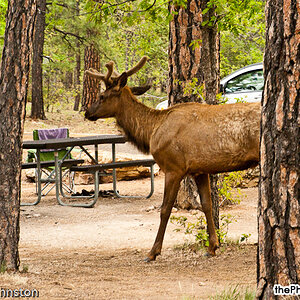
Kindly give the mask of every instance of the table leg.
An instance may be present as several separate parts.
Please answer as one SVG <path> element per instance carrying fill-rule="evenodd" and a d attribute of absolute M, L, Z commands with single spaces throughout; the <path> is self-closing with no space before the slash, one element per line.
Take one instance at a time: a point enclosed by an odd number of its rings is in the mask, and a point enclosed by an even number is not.
<path fill-rule="evenodd" d="M 37 183 L 36 181 L 37 189 L 37 200 L 35 202 L 29 203 L 22 203 L 19 205 L 24 206 L 33 206 L 38 204 L 41 200 L 42 195 L 41 188 L 41 172 L 40 155 L 40 151 L 38 148 L 36 153 L 37 161 L 37 179 L 36 177 Z"/>
<path fill-rule="evenodd" d="M 93 198 L 93 200 L 89 203 L 65 203 L 60 197 L 60 190 L 63 198 L 64 196 L 62 189 L 61 165 L 59 165 L 58 152 L 54 152 L 55 160 L 55 171 L 56 195 L 57 201 L 60 205 L 64 206 L 79 207 L 89 208 L 94 206 L 94 205 L 98 199 L 99 193 L 99 178 L 97 174 L 95 174 L 95 179 L 94 177 L 95 183 L 95 192 L 94 197 L 81 197 L 82 198 L 86 199 L 87 198 Z M 67 198 L 76 199 L 80 198 L 80 196 L 73 196 L 68 197 L 64 197 Z M 97 159 L 98 157 L 98 151 L 97 153 Z"/>
<path fill-rule="evenodd" d="M 117 187 L 117 182 L 116 169 L 113 169 L 113 189 L 114 193 L 117 197 L 121 196 L 118 194 Z M 114 162 L 116 161 L 115 144 L 112 144 L 112 161 Z"/>
<path fill-rule="evenodd" d="M 97 199 L 99 195 L 99 183 L 100 185 L 99 171 L 96 171 L 94 176 L 95 188 L 94 190 L 95 194 L 95 199 L 97 194 Z M 95 149 L 95 160 L 98 165 L 99 160 L 98 153 L 98 144 L 96 144 L 94 145 Z"/>
<path fill-rule="evenodd" d="M 41 191 L 41 172 L 40 155 L 40 149 L 37 149 L 37 175 L 38 179 L 37 177 L 38 183 L 37 181 L 38 193 L 38 198 L 37 203 L 39 203 L 41 199 L 42 196 Z"/>
<path fill-rule="evenodd" d="M 117 187 L 117 180 L 116 169 L 113 169 L 113 189 L 115 196 L 117 196 L 119 198 L 128 198 L 126 197 L 135 198 L 145 198 L 142 196 L 130 196 L 122 195 L 118 192 Z M 153 166 L 152 164 L 150 168 L 151 170 L 151 185 L 149 194 L 145 197 L 149 199 L 152 195 L 154 191 L 154 171 Z M 116 155 L 115 144 L 112 144 L 112 161 L 115 162 L 116 160 Z"/>
<path fill-rule="evenodd" d="M 55 164 L 55 182 L 56 194 L 56 198 L 59 204 L 63 205 L 61 201 L 59 196 L 60 184 L 60 172 L 58 162 L 58 152 L 56 151 L 54 152 Z"/>

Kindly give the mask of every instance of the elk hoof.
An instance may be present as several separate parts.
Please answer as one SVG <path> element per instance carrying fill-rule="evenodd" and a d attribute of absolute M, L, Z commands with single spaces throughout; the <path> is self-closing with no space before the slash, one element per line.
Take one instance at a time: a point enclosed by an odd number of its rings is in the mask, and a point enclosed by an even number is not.
<path fill-rule="evenodd" d="M 148 257 L 147 256 L 144 260 L 144 262 L 149 263 L 151 262 L 151 259 Z"/>
<path fill-rule="evenodd" d="M 144 260 L 144 262 L 148 263 L 152 261 L 155 261 L 156 257 L 157 256 L 149 256 L 151 257 L 146 257 Z"/>
<path fill-rule="evenodd" d="M 216 251 L 219 247 L 217 244 L 214 248 L 213 246 L 213 249 L 208 248 L 208 250 L 205 254 L 204 256 L 207 257 L 211 257 L 216 256 Z"/>
<path fill-rule="evenodd" d="M 204 255 L 204 257 L 210 258 L 211 257 L 216 256 L 208 252 L 207 251 Z"/>
<path fill-rule="evenodd" d="M 152 261 L 156 261 L 155 260 L 157 256 L 158 255 L 160 254 L 154 255 L 150 255 L 150 254 L 143 260 L 148 263 Z"/>

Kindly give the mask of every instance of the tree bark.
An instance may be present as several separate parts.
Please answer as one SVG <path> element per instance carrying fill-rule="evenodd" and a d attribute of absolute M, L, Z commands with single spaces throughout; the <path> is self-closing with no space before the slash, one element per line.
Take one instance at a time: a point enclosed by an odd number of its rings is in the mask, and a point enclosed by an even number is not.
<path fill-rule="evenodd" d="M 202 11 L 207 7 L 208 0 L 188 0 L 186 8 L 180 7 L 170 6 L 171 13 L 176 12 L 170 24 L 169 43 L 169 81 L 168 88 L 169 104 L 172 105 L 177 103 L 192 102 L 201 102 L 201 100 L 196 94 L 185 94 L 184 89 L 189 81 L 190 83 L 193 78 L 197 78 L 199 87 L 203 84 L 203 97 L 208 104 L 216 104 L 216 95 L 219 90 L 219 83 L 220 79 L 219 70 L 219 37 L 216 26 L 211 27 L 207 25 L 201 27 L 201 23 L 212 17 L 214 10 L 210 9 L 208 13 L 202 15 Z"/>
<path fill-rule="evenodd" d="M 81 55 L 80 44 L 78 40 L 76 46 L 77 50 L 76 57 L 76 68 L 74 76 L 74 83 L 76 92 L 74 106 L 74 111 L 78 111 L 79 110 L 80 98 L 80 81 L 81 63 Z M 79 0 L 77 0 L 76 3 L 76 13 L 78 17 L 80 15 Z"/>
<path fill-rule="evenodd" d="M 83 87 L 82 104 L 81 110 L 84 111 L 93 103 L 97 100 L 98 94 L 100 90 L 100 81 L 97 79 L 93 78 L 90 76 L 86 76 L 84 75 L 83 83 Z M 90 68 L 93 68 L 99 71 L 100 71 L 100 57 L 98 52 L 93 45 L 92 45 L 85 47 L 84 62 L 84 70 L 86 70 Z"/>
<path fill-rule="evenodd" d="M 36 119 L 46 119 L 44 110 L 43 95 L 43 72 L 42 68 L 43 60 L 44 35 L 45 27 L 46 3 L 46 0 L 39 0 L 37 3 L 36 18 L 35 22 L 36 22 L 35 26 L 33 44 L 32 69 L 32 97 L 31 118 Z"/>
<path fill-rule="evenodd" d="M 216 26 L 201 26 L 202 22 L 211 18 L 215 12 L 211 8 L 207 14 L 202 15 L 202 11 L 206 8 L 208 0 L 193 0 L 187 1 L 186 8 L 171 5 L 170 8 L 171 13 L 175 12 L 173 19 L 170 23 L 169 46 L 169 79 L 168 92 L 170 105 L 186 102 L 202 102 L 203 100 L 210 104 L 216 104 L 216 95 L 219 89 L 219 37 Z M 195 183 L 192 177 L 188 176 L 182 181 L 176 206 L 187 208 L 199 209 L 200 205 Z M 214 216 L 217 228 L 219 227 L 219 214 L 218 210 L 219 206 L 218 195 L 216 191 L 216 184 L 213 179 L 211 186 Z M 202 95 L 195 93 L 187 93 L 187 88 L 192 85 L 193 78 L 197 78 L 197 87 L 202 86 Z"/>
<path fill-rule="evenodd" d="M 295 0 L 268 0 L 266 4 L 266 44 L 264 60 L 264 66 L 265 86 L 263 94 L 261 133 L 261 146 L 260 153 L 261 157 L 258 212 L 258 227 L 259 231 L 258 254 L 258 276 L 257 299 L 281 299 L 273 290 L 274 285 L 288 286 L 292 284 L 298 284 L 300 279 L 300 222 L 299 173 L 299 113 L 300 91 L 300 20 L 299 16 L 300 10 L 299 2 Z"/>
<path fill-rule="evenodd" d="M 80 80 L 81 62 L 80 48 L 79 46 L 77 47 L 76 62 L 75 78 L 74 83 L 76 92 L 74 106 L 74 111 L 78 111 L 79 110 L 80 98 Z"/>
<path fill-rule="evenodd" d="M 67 71 L 65 75 L 64 81 L 64 85 L 67 90 L 70 90 L 73 86 L 73 72 L 71 71 Z M 69 54 L 70 56 L 73 54 Z"/>
<path fill-rule="evenodd" d="M 25 115 L 25 108 L 29 76 L 30 60 L 30 56 L 32 49 L 32 40 L 34 24 L 34 20 L 36 13 L 36 0 L 9 0 L 8 5 L 4 43 L 0 76 L 0 181 L 0 265 L 4 267 L 8 270 L 17 271 L 19 266 L 19 255 L 18 251 L 19 233 L 20 193 L 21 171 L 22 143 L 23 130 Z"/>

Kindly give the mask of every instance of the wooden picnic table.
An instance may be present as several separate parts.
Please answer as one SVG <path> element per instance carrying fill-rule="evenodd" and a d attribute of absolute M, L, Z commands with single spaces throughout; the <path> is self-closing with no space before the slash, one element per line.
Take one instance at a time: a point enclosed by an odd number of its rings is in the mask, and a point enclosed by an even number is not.
<path fill-rule="evenodd" d="M 105 144 L 112 144 L 112 161 L 115 162 L 116 154 L 115 144 L 124 144 L 127 140 L 125 136 L 119 135 L 97 135 L 95 136 L 73 137 L 57 139 L 23 141 L 23 149 L 37 149 L 36 155 L 37 157 L 36 165 L 37 171 L 37 189 L 38 199 L 32 203 L 24 203 L 21 205 L 35 205 L 39 203 L 41 199 L 41 170 L 40 151 L 44 149 L 53 150 L 55 159 L 53 163 L 55 170 L 55 179 L 56 199 L 60 205 L 83 207 L 92 207 L 97 200 L 95 196 L 91 203 L 78 203 L 68 204 L 62 201 L 60 195 L 63 194 L 62 190 L 61 169 L 70 152 L 72 151 L 74 147 L 78 147 L 91 158 L 94 163 L 98 164 L 98 145 Z M 62 159 L 58 160 L 58 150 L 68 148 L 68 152 Z M 86 148 L 86 146 L 94 145 L 94 155 L 91 155 Z M 95 180 L 99 180 L 97 171 L 95 175 Z M 26 168 L 26 164 L 23 164 L 23 168 Z M 113 176 L 115 181 L 117 179 Z"/>

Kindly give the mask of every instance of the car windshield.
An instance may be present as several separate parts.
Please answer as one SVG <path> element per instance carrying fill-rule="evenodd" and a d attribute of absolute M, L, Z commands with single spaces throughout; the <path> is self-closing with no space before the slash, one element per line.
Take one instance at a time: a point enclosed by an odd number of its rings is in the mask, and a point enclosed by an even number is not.
<path fill-rule="evenodd" d="M 264 82 L 263 71 L 261 70 L 256 70 L 238 76 L 234 78 L 227 82 L 225 89 L 225 93 L 232 93 L 244 91 L 261 91 L 263 90 Z"/>

